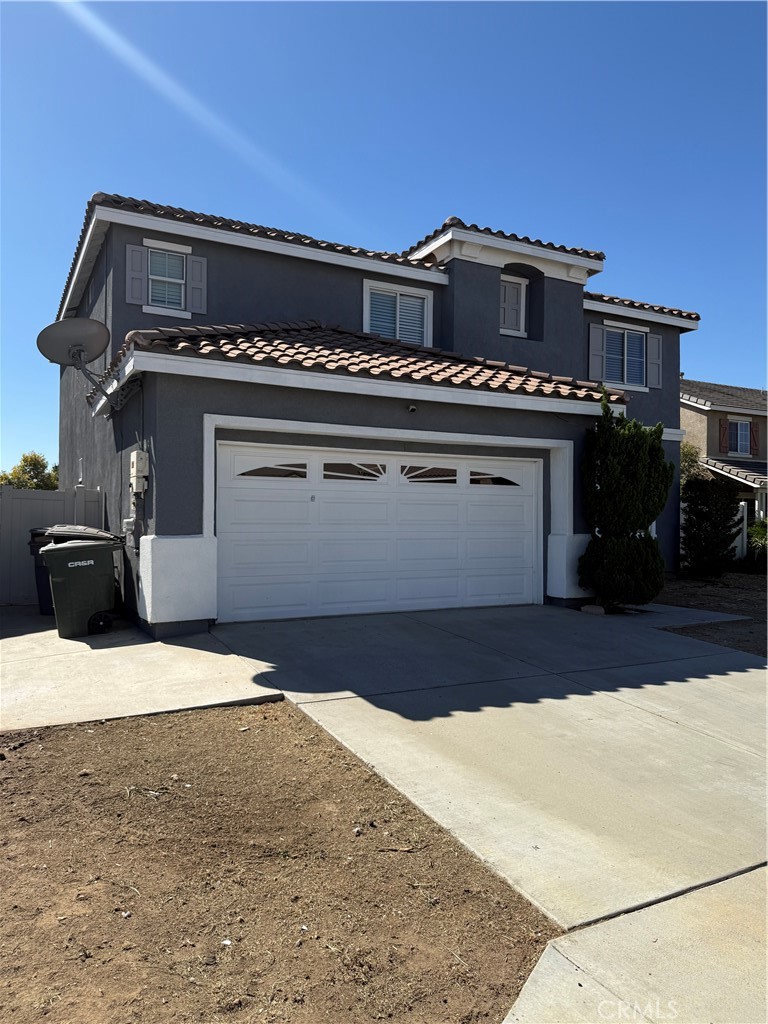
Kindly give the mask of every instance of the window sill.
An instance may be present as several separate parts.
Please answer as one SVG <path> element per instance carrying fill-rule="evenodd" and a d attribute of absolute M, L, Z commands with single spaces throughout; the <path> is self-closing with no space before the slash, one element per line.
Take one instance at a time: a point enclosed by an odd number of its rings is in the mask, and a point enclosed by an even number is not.
<path fill-rule="evenodd" d="M 602 381 L 607 385 L 626 391 L 631 391 L 643 393 L 649 393 L 650 389 L 648 386 L 632 385 L 615 381 Z"/>
<path fill-rule="evenodd" d="M 184 310 L 144 305 L 142 308 L 142 313 L 172 317 L 176 319 L 191 319 L 192 314 Z"/>
<path fill-rule="evenodd" d="M 527 339 L 527 332 L 516 331 L 509 329 L 500 328 L 499 333 L 504 336 L 507 336 Z"/>
<path fill-rule="evenodd" d="M 730 458 L 746 460 L 754 459 L 752 455 L 746 453 L 729 451 L 726 455 Z"/>

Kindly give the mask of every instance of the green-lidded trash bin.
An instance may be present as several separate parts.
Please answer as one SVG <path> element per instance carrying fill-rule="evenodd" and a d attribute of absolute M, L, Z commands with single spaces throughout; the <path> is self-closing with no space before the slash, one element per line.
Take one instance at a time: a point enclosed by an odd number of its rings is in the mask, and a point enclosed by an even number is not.
<path fill-rule="evenodd" d="M 110 631 L 112 624 L 112 614 L 115 604 L 115 569 L 113 553 L 121 547 L 121 540 L 109 534 L 102 537 L 85 540 L 69 540 L 62 543 L 52 543 L 42 549 L 41 554 L 49 571 L 59 637 L 72 638 Z"/>

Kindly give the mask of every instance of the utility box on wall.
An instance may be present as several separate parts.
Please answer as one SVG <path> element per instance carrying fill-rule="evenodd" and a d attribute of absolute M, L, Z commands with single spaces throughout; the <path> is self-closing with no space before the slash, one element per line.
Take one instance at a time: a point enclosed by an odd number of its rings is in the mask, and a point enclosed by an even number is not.
<path fill-rule="evenodd" d="M 136 450 L 131 452 L 130 457 L 130 488 L 134 494 L 143 494 L 146 489 L 149 472 L 149 457 L 148 453 L 142 450 Z"/>

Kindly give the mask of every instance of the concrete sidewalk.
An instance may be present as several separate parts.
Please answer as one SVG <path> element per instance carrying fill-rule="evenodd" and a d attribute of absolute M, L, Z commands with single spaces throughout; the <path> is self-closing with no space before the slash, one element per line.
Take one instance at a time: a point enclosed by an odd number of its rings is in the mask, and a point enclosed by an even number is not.
<path fill-rule="evenodd" d="M 164 642 L 155 641 L 136 627 L 118 622 L 113 633 L 63 641 L 52 626 L 53 620 L 39 616 L 37 609 L 15 606 L 2 608 L 2 637 L 0 641 L 0 730 L 13 730 L 212 706 L 255 703 L 283 698 L 280 692 L 256 679 L 248 664 L 207 633 Z"/>
<path fill-rule="evenodd" d="M 765 972 L 766 968 L 766 869 L 762 868 L 653 906 L 552 940 L 532 973 L 504 1024 L 575 1024 L 630 1021 L 741 1024 L 763 1024 L 766 1020 Z"/>
<path fill-rule="evenodd" d="M 250 660 L 255 674 L 280 688 L 310 716 L 571 933 L 553 944 L 531 977 L 514 1020 L 526 1024 L 675 1019 L 684 1024 L 764 1024 L 763 971 L 755 954 L 764 948 L 762 901 L 754 898 L 761 872 L 725 883 L 727 877 L 756 868 L 765 861 L 765 664 L 763 659 L 658 629 L 731 617 L 658 605 L 635 616 L 594 617 L 548 606 L 480 609 L 221 626 L 213 630 L 228 646 Z M 599 1007 L 576 997 L 589 975 L 590 993 L 630 1003 L 652 991 L 648 972 L 659 980 L 654 993 L 663 1003 L 677 999 L 678 1017 L 629 1016 L 601 1017 Z M 740 928 L 726 915 L 717 931 L 719 909 L 735 899 L 740 892 Z M 576 983 L 566 969 L 572 952 L 584 959 Z M 658 929 L 657 943 L 647 939 L 647 929 Z"/>

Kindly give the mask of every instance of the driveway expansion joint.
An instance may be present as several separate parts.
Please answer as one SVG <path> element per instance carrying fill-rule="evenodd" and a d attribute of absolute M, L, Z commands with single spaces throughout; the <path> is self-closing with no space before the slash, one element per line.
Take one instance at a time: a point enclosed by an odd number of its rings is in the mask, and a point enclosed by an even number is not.
<path fill-rule="evenodd" d="M 745 867 L 722 875 L 629 907 L 565 928 L 562 938 L 601 924 L 636 913 L 661 904 L 667 903 L 686 895 L 713 887 L 723 882 L 752 873 L 768 866 L 768 861 L 763 860 Z M 551 943 L 555 943 L 559 940 L 555 939 Z"/>

